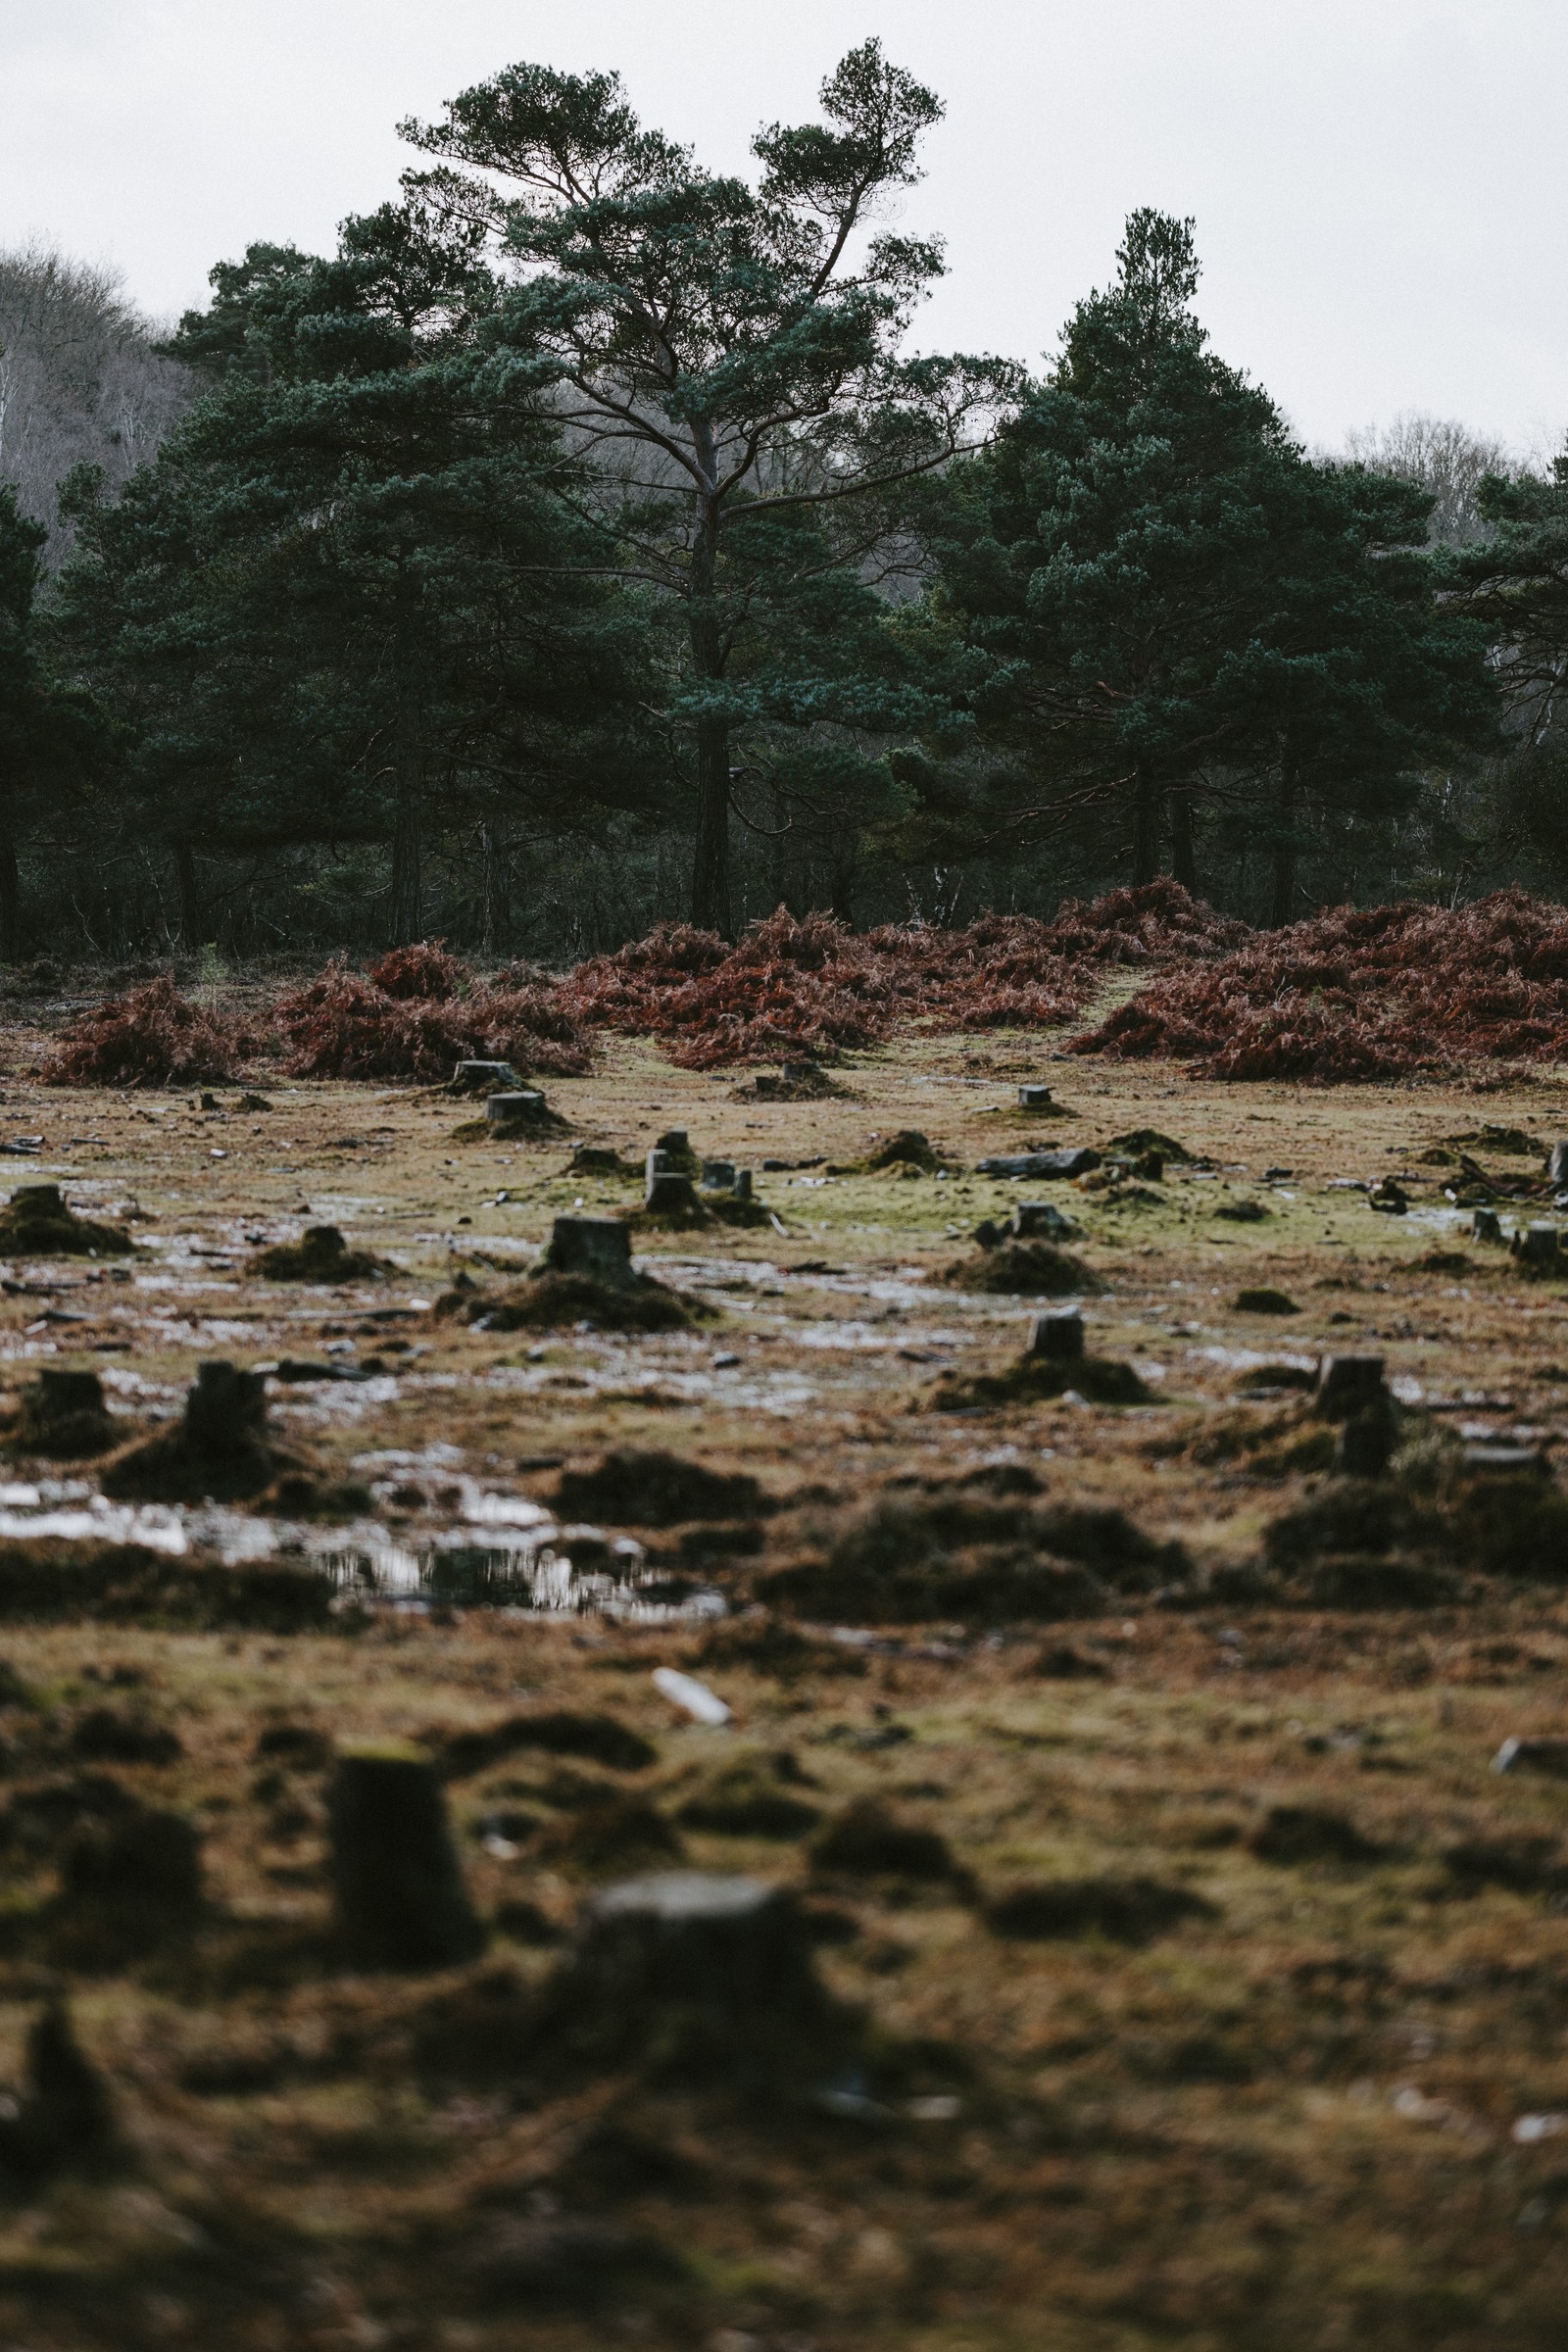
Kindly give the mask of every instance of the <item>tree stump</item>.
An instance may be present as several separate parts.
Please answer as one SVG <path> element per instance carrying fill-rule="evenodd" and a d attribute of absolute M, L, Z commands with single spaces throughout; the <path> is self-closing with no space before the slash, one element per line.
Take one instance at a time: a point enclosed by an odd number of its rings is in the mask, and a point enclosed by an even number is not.
<path fill-rule="evenodd" d="M 1379 1356 L 1344 1356 L 1326 1357 L 1320 1365 L 1315 1395 L 1315 1410 L 1324 1418 L 1347 1421 L 1353 1415 L 1392 1404 L 1385 1378 L 1385 1359 Z"/>
<path fill-rule="evenodd" d="M 64 2004 L 54 2000 L 32 2024 L 27 2036 L 25 2081 L 16 2113 L 0 2130 L 0 2155 L 10 2168 L 35 2181 L 73 2166 L 96 2164 L 114 2151 L 117 2137 L 112 2100 L 103 2078 L 81 2050 Z"/>
<path fill-rule="evenodd" d="M 331 1872 L 338 1927 L 346 1952 L 355 1964 L 371 1969 L 409 1970 L 452 1966 L 472 1958 L 483 1948 L 486 1935 L 469 1899 L 448 1825 L 443 1789 L 427 1751 L 406 1742 L 360 1743 L 341 1750 L 329 1797 Z"/>
<path fill-rule="evenodd" d="M 1516 1232 L 1511 1245 L 1512 1252 L 1523 1265 L 1540 1270 L 1555 1270 L 1560 1263 L 1559 1231 L 1555 1226 L 1544 1223 L 1531 1223 L 1521 1232 Z"/>
<path fill-rule="evenodd" d="M 554 1221 L 551 1238 L 541 1264 L 550 1271 L 585 1275 L 614 1287 L 629 1287 L 633 1281 L 630 1229 L 617 1219 L 559 1215 Z"/>
<path fill-rule="evenodd" d="M 1041 1111 L 1054 1107 L 1052 1088 L 1048 1084 L 1027 1083 L 1017 1086 L 1017 1102 L 1020 1108 L 1027 1110 Z"/>
<path fill-rule="evenodd" d="M 1085 1352 L 1085 1331 L 1082 1316 L 1075 1310 L 1044 1312 L 1034 1318 L 1027 1352 L 1029 1357 L 1050 1362 L 1077 1362 L 1083 1359 Z"/>
<path fill-rule="evenodd" d="M 55 1459 L 82 1458 L 107 1451 L 118 1434 L 108 1411 L 99 1375 L 90 1371 L 42 1368 L 22 1392 L 17 1429 L 18 1440 L 24 1449 Z"/>
<path fill-rule="evenodd" d="M 1568 1188 L 1568 1140 L 1559 1140 L 1551 1147 L 1547 1170 L 1548 1180 L 1555 1189 Z"/>
<path fill-rule="evenodd" d="M 485 1101 L 484 1115 L 488 1125 L 502 1128 L 545 1124 L 549 1115 L 546 1100 L 542 1092 L 530 1089 L 492 1092 Z"/>
<path fill-rule="evenodd" d="M 688 2071 L 715 2064 L 763 2072 L 800 2064 L 804 2046 L 817 2062 L 836 2013 L 815 1973 L 806 1929 L 793 1892 L 753 1878 L 677 1870 L 630 1879 L 608 1888 L 591 1901 L 572 1949 L 563 1960 L 546 2001 L 547 2018 L 579 2053 L 613 2060 L 659 2052 Z"/>
<path fill-rule="evenodd" d="M 701 1219 L 704 1213 L 691 1177 L 671 1170 L 650 1170 L 647 1178 L 644 1201 L 644 1209 L 655 1214 L 691 1218 L 694 1222 Z"/>
<path fill-rule="evenodd" d="M 188 1392 L 183 1418 L 184 1433 L 192 1447 L 207 1457 L 217 1459 L 251 1451 L 265 1437 L 267 1418 L 266 1382 L 262 1373 L 240 1369 L 226 1360 L 209 1360 L 198 1365 L 196 1382 Z"/>
<path fill-rule="evenodd" d="M 1503 1238 L 1498 1212 L 1492 1208 L 1478 1207 L 1473 1214 L 1472 1236 L 1475 1240 L 1494 1244 L 1502 1244 Z"/>

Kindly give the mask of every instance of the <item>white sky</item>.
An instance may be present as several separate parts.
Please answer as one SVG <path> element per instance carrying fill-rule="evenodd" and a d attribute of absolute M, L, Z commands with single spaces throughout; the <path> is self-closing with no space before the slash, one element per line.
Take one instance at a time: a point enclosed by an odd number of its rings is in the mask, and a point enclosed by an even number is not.
<path fill-rule="evenodd" d="M 922 346 L 999 350 L 1037 362 L 1078 295 L 1110 276 L 1123 217 L 1140 203 L 1196 216 L 1204 274 L 1200 303 L 1218 351 L 1261 379 L 1314 443 L 1419 407 L 1537 450 L 1556 445 L 1568 420 L 1568 318 L 1560 283 L 1568 227 L 1568 7 L 1563 0 L 796 0 L 756 10 L 729 0 L 0 0 L 0 246 L 37 235 L 74 255 L 115 263 L 140 305 L 164 317 L 204 299 L 207 269 L 259 238 L 328 248 L 337 219 L 390 197 L 407 161 L 392 126 L 516 59 L 622 71 L 637 110 L 719 168 L 742 169 L 758 122 L 809 118 L 819 81 L 845 49 L 871 32 L 948 102 L 904 224 L 946 234 L 950 273 L 917 328 Z"/>

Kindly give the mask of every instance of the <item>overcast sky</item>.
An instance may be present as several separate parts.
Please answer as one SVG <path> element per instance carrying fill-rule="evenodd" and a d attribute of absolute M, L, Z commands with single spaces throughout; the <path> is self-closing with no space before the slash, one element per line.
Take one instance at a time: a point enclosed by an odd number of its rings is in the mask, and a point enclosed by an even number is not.
<path fill-rule="evenodd" d="M 917 327 L 922 346 L 997 350 L 1038 362 L 1077 296 L 1110 276 L 1123 217 L 1139 204 L 1195 216 L 1204 268 L 1200 306 L 1219 352 L 1262 380 L 1313 443 L 1419 407 L 1540 451 L 1568 425 L 1568 310 L 1561 293 L 1567 217 L 1568 7 L 1563 0 L 793 0 L 758 9 L 720 0 L 0 0 L 0 246 L 36 236 L 121 269 L 132 297 L 163 317 L 203 300 L 207 270 L 256 238 L 328 247 L 338 219 L 390 196 L 409 156 L 392 127 L 514 60 L 621 71 L 638 111 L 721 169 L 743 169 L 759 122 L 809 118 L 820 79 L 846 48 L 873 32 L 948 103 L 903 220 L 947 236 L 950 273 Z"/>

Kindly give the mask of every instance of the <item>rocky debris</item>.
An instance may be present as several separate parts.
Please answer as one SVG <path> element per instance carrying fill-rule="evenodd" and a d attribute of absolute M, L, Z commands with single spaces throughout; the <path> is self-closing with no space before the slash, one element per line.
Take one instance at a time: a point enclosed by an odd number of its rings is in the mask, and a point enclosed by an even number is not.
<path fill-rule="evenodd" d="M 1538 1772 L 1553 1778 L 1568 1779 L 1568 1738 L 1549 1736 L 1516 1736 L 1505 1740 L 1493 1760 L 1494 1773 L 1506 1774 L 1517 1771 Z"/>
<path fill-rule="evenodd" d="M 262 1494 L 281 1470 L 306 1468 L 296 1456 L 274 1445 L 268 1426 L 265 1375 L 221 1359 L 200 1363 L 179 1423 L 139 1441 L 115 1457 L 102 1476 L 104 1494 L 124 1500 L 244 1501 Z"/>
<path fill-rule="evenodd" d="M 356 1743 L 341 1750 L 329 1792 L 330 1865 L 337 1927 L 346 1954 L 354 1965 L 374 1969 L 406 1970 L 454 1966 L 474 1957 L 483 1947 L 486 1936 L 469 1900 L 448 1825 L 442 1786 L 429 1753 L 414 1744 L 392 1741 Z"/>
<path fill-rule="evenodd" d="M 755 2086 L 793 2089 L 817 2079 L 851 2037 L 851 2026 L 817 1981 L 806 1920 L 792 1891 L 754 1878 L 679 1871 L 634 1878 L 607 1888 L 589 1903 L 572 1948 L 563 1957 L 542 2002 L 541 2046 L 558 2057 L 603 2066 L 634 2064 L 689 2080 L 720 2075 Z"/>
<path fill-rule="evenodd" d="M 66 1255 L 112 1256 L 130 1254 L 134 1245 L 122 1229 L 77 1217 L 67 1205 L 57 1184 L 36 1184 L 18 1187 L 0 1213 L 0 1258 Z"/>
<path fill-rule="evenodd" d="M 1067 1181 L 1088 1173 L 1102 1165 L 1102 1154 L 1086 1147 L 992 1156 L 977 1162 L 977 1173 L 1007 1178 L 1030 1178 Z"/>
<path fill-rule="evenodd" d="M 1384 1848 L 1364 1836 L 1343 1811 L 1308 1805 L 1278 1805 L 1271 1807 L 1247 1840 L 1252 1853 L 1260 1859 L 1283 1865 L 1297 1865 L 1322 1861 L 1363 1865 L 1383 1858 Z"/>
<path fill-rule="evenodd" d="M 953 1261 L 936 1279 L 955 1288 L 985 1294 L 1026 1297 L 1086 1296 L 1100 1292 L 1104 1285 L 1081 1259 L 1046 1242 L 1000 1241 L 974 1258 Z"/>
<path fill-rule="evenodd" d="M 121 1433 L 107 1409 L 100 1377 L 92 1371 L 42 1367 L 22 1390 L 12 1443 L 19 1451 L 60 1460 L 82 1459 L 108 1452 Z"/>
<path fill-rule="evenodd" d="M 989 1901 L 983 1915 L 993 1934 L 1012 1940 L 1048 1940 L 1090 1934 L 1131 1945 L 1141 1945 L 1193 1920 L 1212 1921 L 1219 1916 L 1216 1906 L 1191 1890 L 1142 1876 L 1107 1876 L 1059 1879 L 1021 1885 Z"/>
<path fill-rule="evenodd" d="M 12 2111 L 0 2119 L 0 2166 L 30 2186 L 67 2170 L 96 2170 L 118 2152 L 113 2101 L 104 2078 L 82 2051 L 64 2002 L 54 1999 L 31 2024 L 27 2034 L 24 2078 L 20 2096 L 6 2102 Z"/>
<path fill-rule="evenodd" d="M 1234 1312 L 1282 1316 L 1298 1314 L 1301 1310 L 1297 1302 L 1284 1291 L 1268 1286 L 1246 1288 L 1239 1292 L 1234 1302 Z"/>
<path fill-rule="evenodd" d="M 666 1527 L 693 1521 L 758 1517 L 772 1508 L 755 1477 L 745 1472 L 719 1472 L 665 1450 L 613 1450 L 589 1468 L 563 1470 L 552 1498 L 557 1509 L 566 1517 L 600 1519 L 621 1525 Z"/>
<path fill-rule="evenodd" d="M 324 1224 L 307 1227 L 299 1241 L 274 1245 L 262 1250 L 250 1262 L 250 1272 L 269 1281 L 303 1282 L 332 1286 L 380 1278 L 389 1271 L 386 1262 L 368 1251 L 350 1250 L 339 1227 Z"/>

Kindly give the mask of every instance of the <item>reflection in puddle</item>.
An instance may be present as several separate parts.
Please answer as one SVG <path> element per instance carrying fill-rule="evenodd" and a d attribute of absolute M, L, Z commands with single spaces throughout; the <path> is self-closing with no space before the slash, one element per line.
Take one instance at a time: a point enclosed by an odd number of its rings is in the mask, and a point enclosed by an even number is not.
<path fill-rule="evenodd" d="M 549 1616 L 598 1615 L 631 1623 L 696 1623 L 725 1614 L 724 1600 L 712 1590 L 650 1570 L 641 1544 L 588 1526 L 562 1527 L 542 1505 L 523 1497 L 491 1493 L 460 1475 L 441 1498 L 452 1515 L 396 1533 L 378 1518 L 326 1528 L 254 1515 L 213 1503 L 196 1506 L 128 1506 L 112 1503 L 79 1480 L 0 1484 L 0 1540 L 137 1544 L 172 1556 L 207 1551 L 231 1566 L 272 1559 L 302 1561 L 328 1574 L 344 1599 L 416 1609 L 433 1606 L 490 1607 Z"/>

